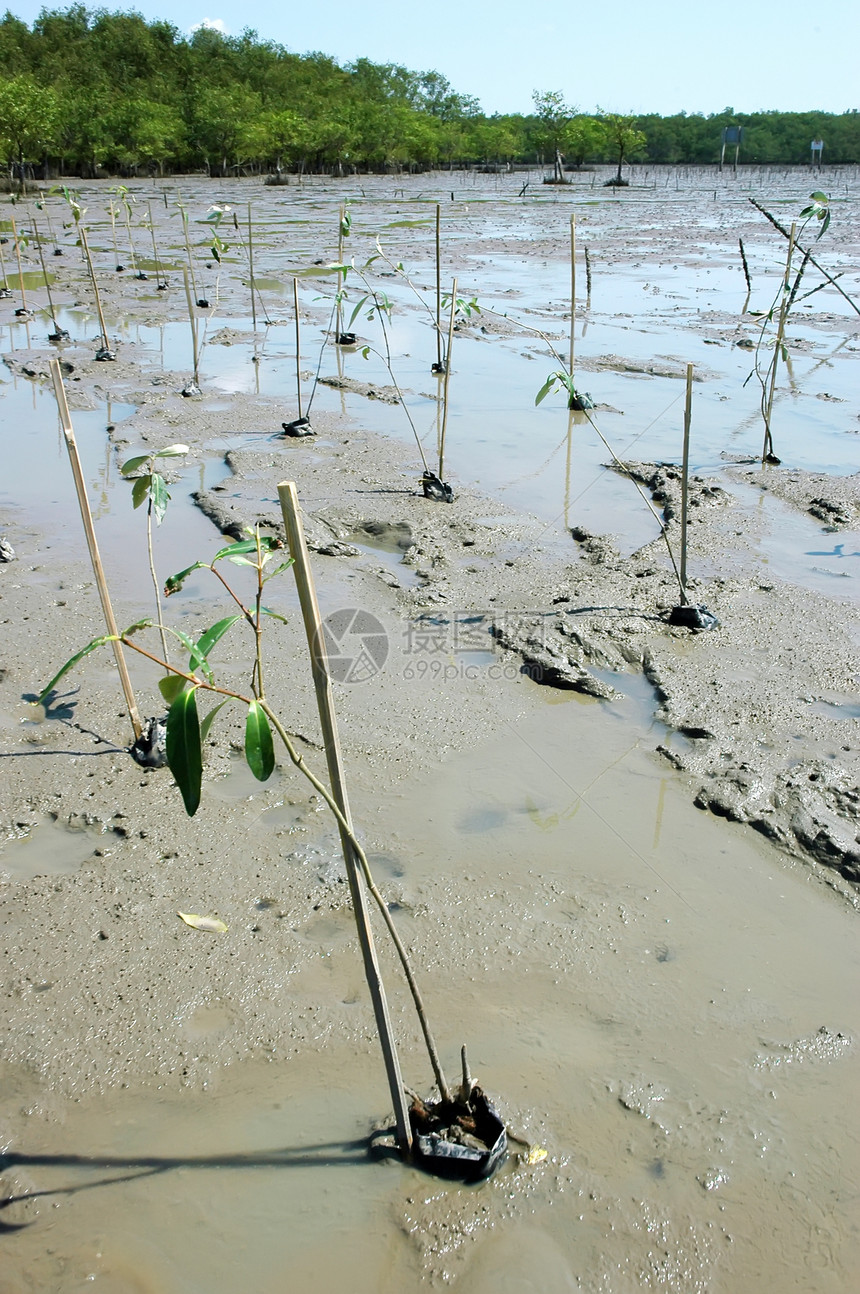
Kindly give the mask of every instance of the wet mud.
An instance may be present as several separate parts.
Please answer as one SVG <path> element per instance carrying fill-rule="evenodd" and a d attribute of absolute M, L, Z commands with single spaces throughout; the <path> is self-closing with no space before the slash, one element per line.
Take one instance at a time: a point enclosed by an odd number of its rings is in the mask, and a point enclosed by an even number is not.
<path fill-rule="evenodd" d="M 412 953 L 448 1067 L 466 1041 L 474 1074 L 512 1132 L 507 1162 L 488 1183 L 464 1187 L 367 1154 L 369 1133 L 390 1118 L 334 821 L 286 762 L 263 784 L 243 764 L 243 714 L 225 710 L 207 743 L 202 809 L 188 820 L 168 770 L 142 770 L 126 753 L 131 737 L 111 656 L 95 653 L 62 680 L 43 714 L 27 704 L 70 653 L 103 630 L 48 380 L 47 321 L 7 321 L 0 399 L 18 429 L 0 488 L 2 658 L 0 662 L 0 913 L 4 949 L 0 982 L 0 1225 L 5 1291 L 282 1289 L 284 1285 L 397 1292 L 451 1284 L 469 1294 L 501 1289 L 739 1291 L 761 1287 L 842 1294 L 860 1258 L 849 1202 L 858 1191 L 856 917 L 860 879 L 858 529 L 855 317 L 822 291 L 789 330 L 793 367 L 778 398 L 781 466 L 762 469 L 749 366 L 737 236 L 765 295 L 785 252 L 728 177 L 716 203 L 711 187 L 546 195 L 525 205 L 495 177 L 464 180 L 447 216 L 446 268 L 497 313 L 462 321 L 455 342 L 445 475 L 456 487 L 451 504 L 422 497 L 422 460 L 383 366 L 327 347 L 313 385 L 330 311 L 316 271 L 302 297 L 304 395 L 316 435 L 285 438 L 281 424 L 296 416 L 293 318 L 274 286 L 335 253 L 338 203 L 352 200 L 354 230 L 386 231 L 420 287 L 430 284 L 432 228 L 401 222 L 451 192 L 425 178 L 266 188 L 249 182 L 180 185 L 199 222 L 213 200 L 260 206 L 255 248 L 274 326 L 253 331 L 244 264 L 232 249 L 221 271 L 206 263 L 206 227 L 194 226 L 201 310 L 200 395 L 182 398 L 193 364 L 172 212 L 154 202 L 170 291 L 110 275 L 109 223 L 94 237 L 116 362 L 95 361 L 99 332 L 82 267 L 70 253 L 56 269 L 51 291 L 72 340 L 61 352 L 107 576 L 121 625 L 152 613 L 144 524 L 118 468 L 131 454 L 187 443 L 189 458 L 167 462 L 171 502 L 154 544 L 161 579 L 252 527 L 283 537 L 276 485 L 296 480 L 323 614 L 359 608 L 383 626 L 387 655 L 360 681 L 335 684 L 354 819 L 401 936 Z M 309 764 L 324 762 L 297 599 L 289 574 L 266 587 L 273 611 L 267 691 Z M 566 354 L 567 217 L 572 200 L 596 270 L 592 301 L 582 309 L 576 349 L 598 407 L 588 418 L 533 401 L 553 361 L 535 326 Z M 398 384 L 434 466 L 439 423 L 434 334 L 412 293 L 395 279 L 392 333 Z M 697 363 L 687 591 L 720 625 L 699 633 L 669 623 L 681 593 L 660 522 L 676 555 L 680 528 L 680 406 L 686 362 Z M 168 602 L 168 617 L 192 638 L 225 613 L 219 590 L 198 570 Z M 429 1092 L 418 1029 L 380 932 L 393 1016 L 410 1088 Z M 856 285 L 857 180 L 844 176 L 830 265 Z M 212 662 L 225 686 L 246 689 L 250 655 L 222 642 Z M 146 714 L 158 714 L 157 668 L 135 657 L 131 675 Z M 786 175 L 772 200 L 801 204 L 808 177 Z M 189 928 L 178 912 L 221 919 L 227 931 Z"/>

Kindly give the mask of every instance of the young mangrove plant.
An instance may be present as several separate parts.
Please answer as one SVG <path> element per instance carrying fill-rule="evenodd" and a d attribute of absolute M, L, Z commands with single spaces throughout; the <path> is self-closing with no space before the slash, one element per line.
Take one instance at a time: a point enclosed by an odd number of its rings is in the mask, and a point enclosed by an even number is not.
<path fill-rule="evenodd" d="M 233 612 L 217 621 L 194 640 L 180 630 L 144 618 L 122 632 L 98 636 L 66 661 L 38 696 L 44 706 L 63 676 L 91 653 L 108 644 L 118 644 L 157 664 L 166 673 L 157 686 L 169 708 L 166 724 L 166 757 L 188 814 L 193 816 L 201 805 L 203 750 L 217 715 L 228 705 L 239 706 L 245 718 L 244 756 L 252 775 L 261 782 L 269 780 L 276 766 L 275 735 L 292 763 L 334 814 L 341 836 L 367 975 L 386 1063 L 401 1155 L 411 1156 L 416 1113 L 408 1110 L 378 965 L 363 907 L 363 886 L 367 887 L 381 915 L 405 973 L 441 1099 L 435 1109 L 450 1111 L 450 1124 L 473 1114 L 473 1096 L 481 1091 L 470 1084 L 466 1094 L 453 1095 L 446 1079 L 410 961 L 384 898 L 376 887 L 366 855 L 352 827 L 340 766 L 331 756 L 339 747 L 331 700 L 323 701 L 331 682 L 320 646 L 320 624 L 294 485 L 286 481 L 278 488 L 292 555 L 286 557 L 282 540 L 257 530 L 219 550 L 209 561 L 198 560 L 168 579 L 163 590 L 168 597 L 178 593 L 192 572 L 208 569 L 233 603 Z M 308 766 L 284 723 L 271 704 L 266 691 L 267 670 L 264 664 L 264 623 L 268 618 L 284 622 L 284 617 L 264 604 L 266 585 L 294 565 L 305 626 L 308 635 L 328 759 L 331 788 Z M 216 647 L 237 624 L 249 632 L 253 643 L 247 687 L 241 691 L 218 683 L 211 657 Z M 151 628 L 175 638 L 186 658 L 180 666 L 143 645 L 139 636 Z M 255 594 L 247 603 L 223 572 L 229 562 L 252 570 Z M 152 467 L 159 454 L 130 459 L 125 469 Z M 209 697 L 215 704 L 201 717 L 198 700 Z M 487 1146 L 483 1161 L 488 1166 L 497 1143 Z M 497 1135 L 499 1157 L 503 1150 L 504 1126 Z M 140 488 L 141 500 L 152 491 L 152 484 Z"/>
<path fill-rule="evenodd" d="M 761 321 L 754 354 L 754 366 L 746 381 L 754 376 L 760 385 L 760 409 L 764 426 L 764 434 L 761 458 L 762 464 L 779 465 L 780 459 L 775 455 L 772 432 L 772 416 L 779 361 L 788 362 L 788 353 L 784 339 L 786 326 L 790 311 L 796 300 L 802 278 L 811 258 L 811 249 L 804 249 L 800 265 L 792 283 L 793 257 L 799 249 L 799 241 L 812 220 L 820 224 L 815 241 L 821 238 L 828 228 L 831 216 L 828 195 L 817 191 L 812 193 L 810 204 L 800 212 L 799 219 L 803 222 L 798 232 L 797 222 L 792 222 L 788 237 L 788 244 L 785 267 L 779 288 L 767 312 L 749 311 L 750 315 Z M 770 330 L 776 322 L 776 333 L 771 341 Z"/>

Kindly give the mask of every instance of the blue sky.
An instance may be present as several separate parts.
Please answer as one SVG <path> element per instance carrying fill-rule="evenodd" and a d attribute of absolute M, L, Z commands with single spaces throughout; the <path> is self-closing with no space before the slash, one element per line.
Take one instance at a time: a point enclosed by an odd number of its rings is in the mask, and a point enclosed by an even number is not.
<path fill-rule="evenodd" d="M 691 0 L 618 0 L 586 6 L 571 0 L 437 0 L 419 5 L 398 0 L 323 0 L 297 5 L 281 0 L 141 0 L 124 4 L 91 0 L 89 8 L 134 9 L 148 18 L 167 18 L 184 32 L 205 21 L 237 36 L 246 26 L 300 54 L 318 49 L 344 62 L 360 57 L 443 73 L 458 91 L 475 95 L 486 112 L 529 112 L 532 89 L 559 90 L 581 110 L 716 112 L 731 104 L 737 111 L 818 109 L 837 112 L 860 107 L 860 0 L 831 0 L 815 5 L 806 0 L 750 0 L 744 5 L 704 5 Z M 31 24 L 43 6 L 31 0 L 7 0 L 10 11 Z M 62 2 L 45 7 L 64 9 Z"/>

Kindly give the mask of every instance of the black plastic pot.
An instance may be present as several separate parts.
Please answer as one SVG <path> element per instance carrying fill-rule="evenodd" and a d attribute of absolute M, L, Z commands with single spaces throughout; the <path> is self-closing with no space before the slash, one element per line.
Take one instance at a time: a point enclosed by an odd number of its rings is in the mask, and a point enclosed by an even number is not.
<path fill-rule="evenodd" d="M 453 488 L 448 484 L 440 480 L 438 476 L 427 470 L 423 476 L 421 481 L 424 497 L 437 501 L 449 503 L 453 502 L 454 496 Z"/>
<path fill-rule="evenodd" d="M 336 343 L 338 346 L 347 347 L 357 345 L 357 337 L 355 333 L 349 332 L 342 332 L 336 336 Z"/>
<path fill-rule="evenodd" d="M 166 716 L 148 719 L 141 734 L 129 749 L 129 753 L 136 763 L 145 768 L 156 769 L 166 766 L 167 762 L 166 745 Z"/>
<path fill-rule="evenodd" d="M 503 1121 L 480 1087 L 476 1085 L 472 1090 L 467 1107 L 457 1102 L 443 1103 L 430 1107 L 413 1105 L 410 1111 L 416 1162 L 436 1175 L 477 1182 L 490 1176 L 504 1159 L 507 1149 L 507 1135 Z"/>
<path fill-rule="evenodd" d="M 53 256 L 64 256 L 64 249 L 60 248 L 55 248 L 53 252 Z"/>
<path fill-rule="evenodd" d="M 4 287 L 5 288 L 0 289 L 0 299 L 8 299 L 12 297 L 13 293 L 9 289 Z"/>
<path fill-rule="evenodd" d="M 70 334 L 67 330 L 57 327 L 56 330 L 48 335 L 49 342 L 56 343 L 70 340 Z"/>
<path fill-rule="evenodd" d="M 157 291 L 164 292 L 168 290 L 168 284 L 165 282 L 157 284 Z"/>
<path fill-rule="evenodd" d="M 199 298 L 196 303 L 199 308 L 204 309 L 209 308 L 210 304 L 207 298 Z"/>
<path fill-rule="evenodd" d="M 431 366 L 431 373 L 438 375 L 444 375 L 446 372 L 446 363 L 443 361 L 434 361 Z"/>
<path fill-rule="evenodd" d="M 33 313 L 29 308 L 21 307 L 16 309 L 14 313 L 17 318 L 28 319 L 32 317 Z"/>
<path fill-rule="evenodd" d="M 766 464 L 775 466 L 781 464 L 781 459 L 771 452 L 765 455 L 763 462 Z"/>
<path fill-rule="evenodd" d="M 282 423 L 283 430 L 285 435 L 294 438 L 300 438 L 315 435 L 313 430 L 307 417 L 303 417 L 292 421 Z"/>
<path fill-rule="evenodd" d="M 197 382 L 192 379 L 182 388 L 181 393 L 183 397 L 188 398 L 202 394 L 201 389 Z"/>
<path fill-rule="evenodd" d="M 139 281 L 148 281 L 148 275 L 143 271 L 138 271 L 134 276 L 135 279 Z"/>
<path fill-rule="evenodd" d="M 716 616 L 701 604 L 691 604 L 687 603 L 673 607 L 668 618 L 668 622 L 673 625 L 690 629 L 696 631 L 712 630 L 718 628 L 720 623 Z"/>
<path fill-rule="evenodd" d="M 576 391 L 568 400 L 568 409 L 574 411 L 584 411 L 594 409 L 594 402 L 589 393 Z"/>
<path fill-rule="evenodd" d="M 100 347 L 95 354 L 95 360 L 99 362 L 114 361 L 116 360 L 116 353 L 108 347 Z"/>
<path fill-rule="evenodd" d="M 124 272 L 125 268 L 124 264 L 117 264 L 115 268 L 116 272 L 120 273 Z"/>

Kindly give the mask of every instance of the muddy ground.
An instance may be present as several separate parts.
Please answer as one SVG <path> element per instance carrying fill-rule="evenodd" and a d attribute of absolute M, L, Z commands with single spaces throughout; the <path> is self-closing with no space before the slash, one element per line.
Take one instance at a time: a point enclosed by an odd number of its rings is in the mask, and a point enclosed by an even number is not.
<path fill-rule="evenodd" d="M 389 384 L 345 377 L 328 358 L 321 373 L 355 403 L 313 412 L 314 437 L 297 441 L 277 434 L 296 411 L 294 397 L 223 389 L 183 399 L 190 366 L 148 353 L 134 331 L 182 319 L 185 298 L 174 268 L 161 295 L 108 272 L 113 255 L 104 221 L 98 253 L 108 331 L 120 335 L 115 362 L 96 363 L 91 289 L 67 233 L 52 292 L 80 329 L 61 350 L 71 410 L 100 417 L 107 398 L 135 410 L 107 427 L 105 452 L 114 468 L 133 453 L 180 441 L 215 466 L 195 481 L 169 470 L 180 534 L 163 559 L 178 570 L 181 550 L 253 527 L 283 537 L 276 485 L 296 480 L 324 614 L 348 606 L 373 614 L 388 633 L 386 666 L 365 681 L 336 688 L 355 819 L 390 901 L 414 916 L 420 887 L 401 860 L 410 843 L 402 808 L 438 769 L 503 742 L 514 724 L 539 733 L 550 701 L 581 695 L 596 742 L 600 715 L 639 697 L 647 715 L 645 750 L 705 822 L 714 816 L 755 829 L 766 865 L 802 878 L 810 902 L 856 908 L 860 881 L 859 713 L 860 623 L 854 589 L 830 594 L 766 574 L 731 481 L 818 520 L 828 543 L 860 529 L 860 476 L 738 462 L 720 473 L 694 473 L 690 498 L 690 600 L 717 618 L 718 627 L 696 632 L 669 621 L 681 598 L 665 540 L 659 535 L 627 552 L 612 534 L 577 524 L 555 529 L 452 472 L 453 504 L 423 499 L 414 443 L 374 431 L 375 401 L 397 400 Z M 374 1044 L 357 957 L 333 999 L 320 981 L 319 941 L 342 953 L 350 939 L 343 869 L 323 804 L 288 767 L 260 787 L 241 766 L 243 719 L 238 710 L 222 715 L 208 744 L 201 812 L 187 819 L 169 772 L 141 770 L 128 756 L 129 727 L 109 655 L 93 655 L 60 684 L 43 714 L 26 706 L 69 654 L 101 631 L 98 600 L 68 499 L 40 508 L 5 505 L 0 531 L 13 551 L 0 567 L 2 756 L 0 870 L 4 940 L 0 1149 L 26 1148 L 33 1118 L 47 1131 L 63 1127 L 70 1103 L 115 1102 L 117 1092 L 203 1093 L 233 1069 L 272 1060 L 301 1067 L 332 1049 L 367 1069 Z M 556 1240 L 537 1247 L 532 1261 L 549 1288 L 750 1289 L 754 1270 L 777 1271 L 780 1264 L 720 1266 L 703 1231 L 686 1241 L 676 1215 L 663 1259 L 610 1274 L 621 1253 L 607 1237 L 625 1208 L 614 1192 L 591 1194 L 596 1240 L 587 1271 Z M 407 926 L 422 972 L 461 966 L 498 983 L 485 869 L 465 861 L 421 891 L 422 919 Z M 413 1243 L 396 1261 L 406 1280 L 463 1279 L 465 1288 L 484 1289 L 498 1260 L 483 1254 L 471 1277 L 448 1256 L 441 1231 L 495 1228 L 510 1250 L 534 1192 L 542 1200 L 550 1185 L 521 1176 L 508 1217 L 497 1199 L 484 1223 L 450 1202 L 402 1207 L 397 1226 Z M 288 618 L 272 628 L 266 691 L 310 762 L 322 760 L 296 597 L 288 574 L 271 587 L 270 606 Z M 77 1289 L 71 1258 L 36 1256 L 34 1235 L 50 1221 L 38 1168 L 15 1165 L 1 1179 L 13 1202 L 0 1219 L 16 1227 L 4 1290 Z M 150 611 L 142 557 L 143 517 L 129 512 L 104 553 L 121 626 Z M 682 217 L 659 225 L 618 223 L 600 247 L 607 264 L 640 254 L 676 265 L 691 260 Z M 207 341 L 209 358 L 252 346 L 240 268 L 228 268 L 219 287 L 220 330 Z M 680 477 L 676 464 L 629 460 L 629 471 L 665 521 L 670 545 L 679 546 Z M 3 355 L 14 389 L 46 389 L 50 356 L 41 319 Z M 221 613 L 200 576 L 167 604 L 182 630 L 194 638 Z M 680 378 L 681 363 L 584 353 L 582 369 Z M 838 1022 L 783 1044 L 836 1061 L 855 1040 Z M 505 256 L 506 235 L 469 242 L 467 227 L 450 255 L 455 272 Z M 699 339 L 733 347 L 751 325 L 710 315 L 696 320 Z M 513 336 L 529 352 L 534 332 L 489 319 L 463 321 L 462 335 Z M 650 1120 L 655 1092 L 641 1074 L 613 1097 Z M 145 714 L 157 713 L 154 667 L 133 658 L 132 675 Z M 222 939 L 187 929 L 177 910 L 224 916 L 232 931 Z M 249 672 L 239 654 L 217 649 L 218 679 L 242 691 Z M 565 243 L 548 218 L 532 255 L 563 266 Z M 857 275 L 848 253 L 858 211 L 850 206 L 836 236 L 835 262 Z M 553 1136 L 524 1093 L 510 1096 L 517 1116 Z M 332 185 L 305 198 L 311 223 L 338 198 Z M 554 1159 L 557 1189 L 589 1191 L 563 1159 Z M 753 212 L 735 219 L 732 237 L 765 238 Z M 328 305 L 305 299 L 307 329 L 326 328 Z M 162 244 L 176 238 L 174 215 L 156 203 Z M 99 1288 L 151 1288 L 105 1270 Z M 700 1167 L 706 1193 L 720 1186 L 717 1162 Z M 446 1045 L 457 1010 L 456 995 L 442 1007 Z M 837 315 L 831 327 L 857 333 L 860 319 Z M 628 1229 L 648 1235 L 646 1204 Z M 233 204 L 263 194 L 237 183 Z"/>

